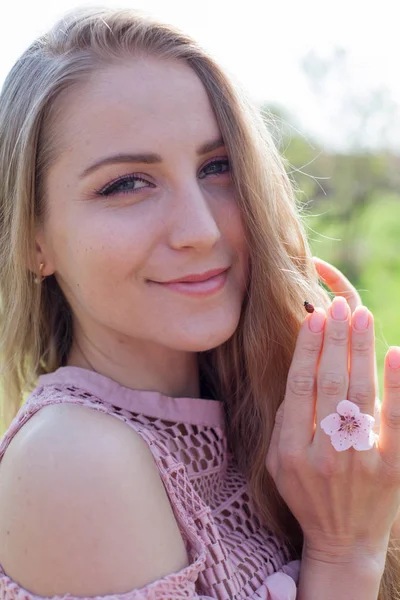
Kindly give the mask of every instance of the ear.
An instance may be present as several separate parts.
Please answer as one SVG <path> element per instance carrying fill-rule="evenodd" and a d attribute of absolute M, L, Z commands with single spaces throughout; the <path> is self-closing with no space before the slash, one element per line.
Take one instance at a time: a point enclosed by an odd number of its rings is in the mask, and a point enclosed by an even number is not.
<path fill-rule="evenodd" d="M 44 233 L 42 229 L 38 229 L 36 233 L 35 240 L 35 250 L 33 258 L 33 264 L 29 267 L 34 273 L 38 274 L 39 272 L 40 265 L 42 262 L 44 266 L 41 274 L 45 277 L 53 274 L 55 270 L 52 259 L 52 254 L 50 250 L 49 245 L 46 241 Z"/>

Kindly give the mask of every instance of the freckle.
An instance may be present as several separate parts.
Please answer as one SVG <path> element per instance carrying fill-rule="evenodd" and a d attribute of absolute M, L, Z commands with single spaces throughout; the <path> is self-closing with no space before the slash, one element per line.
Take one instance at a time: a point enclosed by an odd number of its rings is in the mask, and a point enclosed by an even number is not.
<path fill-rule="evenodd" d="M 10 531 L 9 530 L 6 532 L 8 536 L 9 534 L 10 536 Z"/>

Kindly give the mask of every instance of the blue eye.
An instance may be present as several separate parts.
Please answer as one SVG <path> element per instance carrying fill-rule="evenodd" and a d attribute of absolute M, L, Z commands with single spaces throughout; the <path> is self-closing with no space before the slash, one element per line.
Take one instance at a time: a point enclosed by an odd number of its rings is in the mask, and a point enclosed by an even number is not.
<path fill-rule="evenodd" d="M 133 175 L 127 175 L 119 178 L 113 182 L 109 185 L 99 191 L 98 190 L 98 194 L 104 196 L 108 196 L 117 193 L 135 193 L 143 189 L 148 186 L 135 187 L 137 182 L 142 182 L 146 184 L 149 184 L 154 187 L 151 183 L 141 177 Z"/>
<path fill-rule="evenodd" d="M 225 173 L 230 171 L 230 164 L 228 159 L 219 159 L 221 160 L 216 160 L 209 163 L 202 169 L 202 173 L 208 171 L 205 175 L 199 175 L 199 178 L 202 179 L 207 175 L 221 175 Z"/>
<path fill-rule="evenodd" d="M 117 194 L 126 194 L 139 192 L 149 187 L 153 188 L 157 186 L 140 176 L 132 174 L 120 177 L 105 186 L 101 189 L 96 191 L 96 194 L 102 196 L 109 196 Z M 230 171 L 229 159 L 220 159 L 218 160 L 214 160 L 206 165 L 200 172 L 199 179 L 203 179 L 209 175 L 213 175 L 220 176 Z M 144 184 L 140 186 L 136 185 L 140 182 Z"/>

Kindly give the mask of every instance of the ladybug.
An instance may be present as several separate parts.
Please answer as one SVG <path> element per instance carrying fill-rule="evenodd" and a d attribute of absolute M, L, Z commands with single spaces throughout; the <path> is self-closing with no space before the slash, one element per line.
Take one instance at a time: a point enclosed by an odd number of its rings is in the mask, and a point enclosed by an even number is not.
<path fill-rule="evenodd" d="M 315 309 L 314 306 L 307 301 L 305 301 L 304 304 L 304 306 L 307 312 L 309 313 L 313 313 Z"/>

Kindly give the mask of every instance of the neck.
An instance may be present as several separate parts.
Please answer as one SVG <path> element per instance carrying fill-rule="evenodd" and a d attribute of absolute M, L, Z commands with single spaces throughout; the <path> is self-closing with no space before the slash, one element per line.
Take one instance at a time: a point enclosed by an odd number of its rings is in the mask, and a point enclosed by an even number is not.
<path fill-rule="evenodd" d="M 102 332 L 101 336 L 90 335 L 75 327 L 74 340 L 66 365 L 80 367 L 95 371 L 116 381 L 120 384 L 131 389 L 157 391 L 163 394 L 174 397 L 200 397 L 199 375 L 197 354 L 193 352 L 183 352 L 160 346 L 151 342 L 140 340 L 115 339 L 115 332 Z"/>

